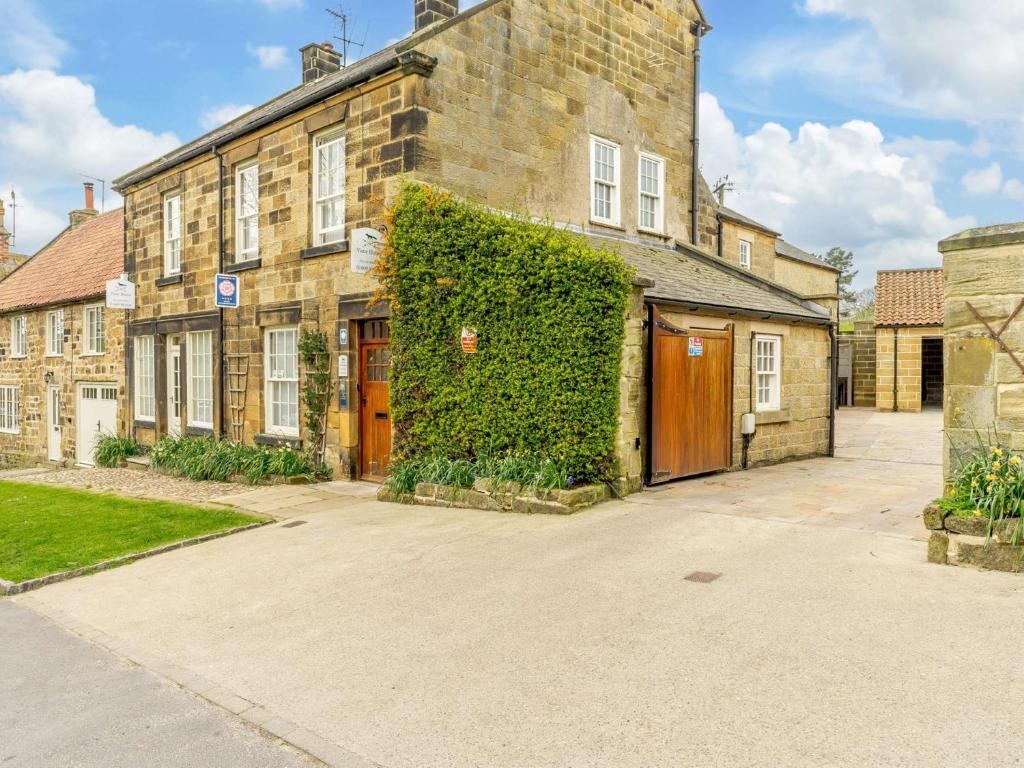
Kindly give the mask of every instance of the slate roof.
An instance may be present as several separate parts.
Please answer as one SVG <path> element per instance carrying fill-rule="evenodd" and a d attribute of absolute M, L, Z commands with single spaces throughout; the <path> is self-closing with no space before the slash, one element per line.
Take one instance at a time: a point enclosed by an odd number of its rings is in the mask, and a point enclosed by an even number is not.
<path fill-rule="evenodd" d="M 118 277 L 124 270 L 124 218 L 122 208 L 95 217 L 72 229 L 68 229 L 0 283 L 0 312 L 8 312 L 56 304 L 69 303 L 104 295 L 106 281 Z"/>
<path fill-rule="evenodd" d="M 944 276 L 941 268 L 882 271 L 878 272 L 875 296 L 875 326 L 923 326 L 942 325 L 944 321 Z"/>
<path fill-rule="evenodd" d="M 813 266 L 837 273 L 841 271 L 817 257 L 780 238 L 776 242 L 776 251 L 777 255 L 794 260 L 806 263 Z"/>
<path fill-rule="evenodd" d="M 722 205 L 718 205 L 718 212 L 721 217 L 767 233 L 778 237 L 779 233 L 769 227 L 734 210 Z"/>
<path fill-rule="evenodd" d="M 645 298 L 749 314 L 769 314 L 821 322 L 830 322 L 830 315 L 827 309 L 801 299 L 795 294 L 716 258 L 687 250 L 673 249 L 590 234 L 589 239 L 593 247 L 619 252 L 627 263 L 636 269 L 638 277 L 653 282 L 653 286 L 645 288 Z"/>

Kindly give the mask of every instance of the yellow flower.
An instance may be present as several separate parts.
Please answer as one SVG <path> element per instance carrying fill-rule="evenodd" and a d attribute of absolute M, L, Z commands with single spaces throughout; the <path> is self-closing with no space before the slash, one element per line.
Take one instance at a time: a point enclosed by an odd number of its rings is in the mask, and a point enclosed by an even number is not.
<path fill-rule="evenodd" d="M 993 463 L 993 470 L 997 471 L 1001 469 L 1002 465 L 999 461 L 997 461 Z"/>
<path fill-rule="evenodd" d="M 1010 464 L 1014 466 L 1019 466 L 1021 463 L 1021 457 L 1018 455 L 1013 455 L 1009 461 Z"/>
<path fill-rule="evenodd" d="M 989 449 L 991 453 L 996 456 L 1001 457 L 1003 456 L 1003 450 L 997 446 L 993 446 Z"/>
<path fill-rule="evenodd" d="M 976 509 L 977 510 L 974 510 L 973 514 L 975 517 L 979 517 L 982 516 L 982 512 L 980 510 Z"/>
<path fill-rule="evenodd" d="M 971 486 L 972 488 L 976 488 L 980 485 L 979 484 L 977 480 L 973 480 L 975 481 L 972 481 Z"/>
<path fill-rule="evenodd" d="M 997 476 L 991 473 L 987 475 L 985 479 L 990 482 L 994 482 L 997 478 Z"/>

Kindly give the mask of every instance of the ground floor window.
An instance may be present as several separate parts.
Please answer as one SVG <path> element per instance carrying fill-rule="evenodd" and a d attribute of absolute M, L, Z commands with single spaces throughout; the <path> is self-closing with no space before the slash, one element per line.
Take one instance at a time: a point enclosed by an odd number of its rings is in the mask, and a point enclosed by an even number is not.
<path fill-rule="evenodd" d="M 155 421 L 155 380 L 154 357 L 154 336 L 142 336 L 134 339 L 135 408 L 135 418 L 140 420 Z"/>
<path fill-rule="evenodd" d="M 189 354 L 188 421 L 190 425 L 206 428 L 213 428 L 213 374 L 212 331 L 190 332 L 187 342 Z"/>
<path fill-rule="evenodd" d="M 264 395 L 266 406 L 266 430 L 270 433 L 297 437 L 299 433 L 299 392 L 298 353 L 297 344 L 299 331 L 295 328 L 278 328 L 267 330 L 265 340 L 265 382 Z"/>
<path fill-rule="evenodd" d="M 0 432 L 16 434 L 20 432 L 20 423 L 19 412 L 20 406 L 19 389 L 15 386 L 4 385 L 0 387 Z"/>
<path fill-rule="evenodd" d="M 755 342 L 756 400 L 758 411 L 775 411 L 781 408 L 781 349 L 782 341 L 781 337 L 759 334 L 754 336 Z"/>

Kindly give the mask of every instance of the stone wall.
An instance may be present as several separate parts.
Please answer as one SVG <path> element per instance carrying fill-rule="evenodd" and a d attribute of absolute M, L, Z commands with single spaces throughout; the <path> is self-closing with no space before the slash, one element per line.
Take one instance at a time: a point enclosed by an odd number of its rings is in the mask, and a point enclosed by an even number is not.
<path fill-rule="evenodd" d="M 942 337 L 942 328 L 937 326 L 924 327 L 876 328 L 876 408 L 881 411 L 894 411 L 894 374 L 896 381 L 895 391 L 897 410 L 905 412 L 919 412 L 922 408 L 922 339 Z"/>
<path fill-rule="evenodd" d="M 798 260 L 777 256 L 774 263 L 774 281 L 779 284 L 829 309 L 834 319 L 838 322 L 839 302 L 837 291 L 836 273 Z"/>
<path fill-rule="evenodd" d="M 876 331 L 872 321 L 860 321 L 855 324 L 852 336 L 853 360 L 853 406 L 858 407 L 874 408 L 876 404 L 876 384 L 877 350 Z"/>
<path fill-rule="evenodd" d="M 47 374 L 52 373 L 52 384 L 60 388 L 61 464 L 72 465 L 77 461 L 76 385 L 80 382 L 99 382 L 116 384 L 118 392 L 118 432 L 124 434 L 128 412 L 124 376 L 124 311 L 105 309 L 105 353 L 101 355 L 83 355 L 84 306 L 104 301 L 100 296 L 96 301 L 48 307 L 25 312 L 0 315 L 0 384 L 19 386 L 20 424 L 18 434 L 0 433 L 0 466 L 48 464 L 48 431 Z M 46 331 L 47 313 L 57 309 L 64 309 L 64 338 L 63 355 L 46 356 Z M 27 318 L 27 357 L 11 358 L 11 319 L 22 314 Z"/>
<path fill-rule="evenodd" d="M 631 493 L 641 490 L 644 480 L 644 453 L 646 442 L 647 411 L 645 370 L 647 351 L 647 334 L 644 329 L 644 323 L 647 317 L 642 286 L 634 286 L 629 309 L 627 313 L 620 394 L 620 413 L 616 452 L 619 465 L 619 476 L 622 492 Z"/>
<path fill-rule="evenodd" d="M 726 219 L 722 223 L 722 258 L 732 264 L 740 266 L 740 240 L 745 240 L 752 243 L 751 273 L 771 281 L 776 281 L 776 236 Z"/>
<path fill-rule="evenodd" d="M 945 424 L 949 442 L 962 444 L 969 442 L 975 430 L 995 429 L 1001 438 L 1015 450 L 1024 451 L 1024 371 L 1014 359 L 1024 362 L 1024 309 L 1006 326 L 1008 320 L 1024 300 L 1024 223 L 971 230 L 944 241 L 938 246 L 944 255 L 945 291 Z M 1001 344 L 971 310 L 968 302 L 996 333 L 1003 329 Z M 947 472 L 951 462 L 947 454 Z"/>

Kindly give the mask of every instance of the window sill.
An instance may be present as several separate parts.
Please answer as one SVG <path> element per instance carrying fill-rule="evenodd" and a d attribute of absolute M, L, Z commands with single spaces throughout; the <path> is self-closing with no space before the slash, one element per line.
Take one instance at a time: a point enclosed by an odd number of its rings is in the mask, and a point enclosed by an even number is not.
<path fill-rule="evenodd" d="M 155 279 L 156 288 L 162 287 L 170 285 L 179 284 L 183 282 L 183 275 L 181 273 L 174 275 L 170 275 Z"/>
<path fill-rule="evenodd" d="M 79 357 L 100 357 L 106 355 L 105 351 L 103 352 L 84 352 L 79 355 Z"/>
<path fill-rule="evenodd" d="M 268 434 L 257 434 L 254 438 L 254 442 L 258 445 L 277 447 L 287 447 L 300 450 L 302 443 L 301 439 L 296 436 L 291 436 Z"/>
<path fill-rule="evenodd" d="M 64 357 L 64 355 L 61 351 L 61 353 L 46 353 L 44 357 L 50 359 L 60 359 Z"/>
<path fill-rule="evenodd" d="M 262 265 L 262 259 L 258 257 L 256 258 L 230 264 L 225 266 L 223 272 L 227 274 L 237 273 L 260 268 Z"/>
<path fill-rule="evenodd" d="M 588 223 L 592 226 L 598 227 L 603 229 L 612 230 L 620 232 L 626 232 L 625 228 L 620 225 L 620 224 L 608 221 L 603 221 L 590 219 Z"/>
<path fill-rule="evenodd" d="M 0 430 L 0 434 L 13 435 L 21 435 L 20 430 Z"/>
<path fill-rule="evenodd" d="M 10 357 L 11 360 L 24 360 L 28 359 L 28 355 L 24 354 L 20 355 L 13 355 L 13 353 Z"/>
<path fill-rule="evenodd" d="M 134 421 L 134 427 L 139 428 L 152 429 L 156 429 L 155 419 L 136 418 Z"/>
<path fill-rule="evenodd" d="M 658 238 L 658 239 L 667 241 L 672 239 L 672 237 L 663 231 L 654 230 L 638 227 L 638 234 L 649 237 Z"/>
<path fill-rule="evenodd" d="M 344 253 L 349 251 L 349 244 L 347 240 L 338 242 L 309 248 L 300 251 L 300 259 L 311 259 L 323 256 Z"/>
<path fill-rule="evenodd" d="M 778 409 L 780 410 L 762 411 L 756 413 L 756 421 L 757 425 L 763 425 L 785 423 L 791 421 L 791 415 L 789 409 Z"/>
<path fill-rule="evenodd" d="M 190 436 L 209 437 L 213 437 L 214 433 L 212 426 L 208 427 L 195 425 L 188 425 L 185 432 Z"/>

